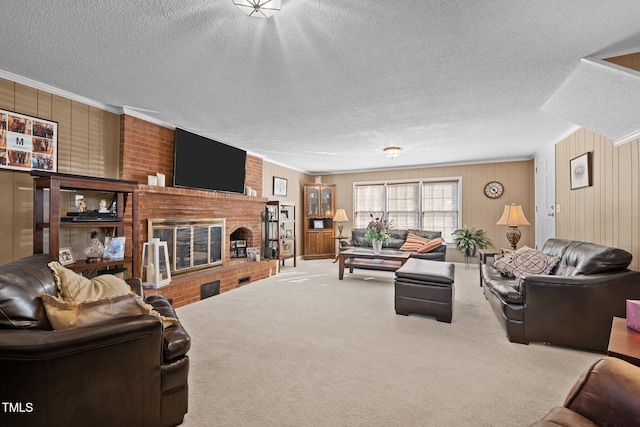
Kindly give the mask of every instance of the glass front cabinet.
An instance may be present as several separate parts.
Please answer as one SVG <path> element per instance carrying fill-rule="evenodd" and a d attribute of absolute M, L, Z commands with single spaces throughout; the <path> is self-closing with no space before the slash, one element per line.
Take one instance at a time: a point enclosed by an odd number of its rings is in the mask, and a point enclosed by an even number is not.
<path fill-rule="evenodd" d="M 303 226 L 304 252 L 304 259 L 310 259 L 331 258 L 335 256 L 335 243 L 334 239 L 335 233 L 333 221 L 333 217 L 335 214 L 335 184 L 307 183 L 304 186 L 304 222 Z"/>

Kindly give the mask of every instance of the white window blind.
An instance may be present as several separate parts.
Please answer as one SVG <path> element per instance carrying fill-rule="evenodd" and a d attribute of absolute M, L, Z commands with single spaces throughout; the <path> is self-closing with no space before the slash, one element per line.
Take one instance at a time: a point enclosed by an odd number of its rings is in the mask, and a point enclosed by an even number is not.
<path fill-rule="evenodd" d="M 458 181 L 446 181 L 442 182 L 424 182 L 422 188 L 422 230 L 440 230 L 444 239 L 448 242 L 452 242 L 452 234 L 459 226 L 459 185 Z"/>
<path fill-rule="evenodd" d="M 387 187 L 388 200 L 387 217 L 392 223 L 392 228 L 399 229 L 414 229 L 419 228 L 419 208 L 420 204 L 419 195 L 419 182 L 407 183 L 389 184 Z"/>
<path fill-rule="evenodd" d="M 379 218 L 383 216 L 385 208 L 385 189 L 384 184 L 375 184 L 371 185 L 356 186 L 354 192 L 355 201 L 356 201 L 354 212 L 354 226 L 357 228 L 365 228 L 371 220 L 370 214 Z"/>

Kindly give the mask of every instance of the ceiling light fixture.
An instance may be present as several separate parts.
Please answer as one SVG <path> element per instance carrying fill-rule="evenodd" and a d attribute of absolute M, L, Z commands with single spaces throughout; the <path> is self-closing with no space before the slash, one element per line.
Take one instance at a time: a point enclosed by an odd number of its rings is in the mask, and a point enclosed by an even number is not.
<path fill-rule="evenodd" d="M 248 15 L 253 17 L 266 18 L 270 17 L 281 9 L 281 0 L 234 0 L 234 4 L 241 10 Z"/>
<path fill-rule="evenodd" d="M 388 147 L 384 149 L 384 150 L 386 157 L 390 158 L 394 158 L 398 156 L 401 150 L 400 147 L 394 146 L 390 147 Z"/>

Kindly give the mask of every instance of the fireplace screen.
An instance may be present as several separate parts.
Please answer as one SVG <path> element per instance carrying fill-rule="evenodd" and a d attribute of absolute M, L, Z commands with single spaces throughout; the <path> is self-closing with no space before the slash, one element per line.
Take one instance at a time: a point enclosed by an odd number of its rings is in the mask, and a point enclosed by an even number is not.
<path fill-rule="evenodd" d="M 172 273 L 223 264 L 222 254 L 224 245 L 223 240 L 225 225 L 224 219 L 212 219 L 188 221 L 149 219 L 148 224 L 148 238 L 158 238 L 162 241 L 166 241 L 169 252 L 169 260 Z"/>

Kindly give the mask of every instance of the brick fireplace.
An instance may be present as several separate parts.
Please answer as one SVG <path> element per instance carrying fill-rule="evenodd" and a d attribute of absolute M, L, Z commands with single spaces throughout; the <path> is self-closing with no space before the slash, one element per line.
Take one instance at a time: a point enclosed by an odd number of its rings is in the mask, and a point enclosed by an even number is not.
<path fill-rule="evenodd" d="M 147 290 L 148 294 L 159 293 L 173 299 L 174 306 L 178 307 L 201 299 L 201 285 L 220 280 L 220 292 L 224 292 L 276 273 L 278 266 L 277 261 L 249 261 L 245 258 L 232 258 L 229 250 L 232 233 L 241 234 L 249 247 L 259 247 L 261 240 L 261 215 L 268 199 L 261 197 L 262 179 L 262 158 L 247 156 L 246 175 L 246 185 L 259 190 L 258 198 L 239 194 L 220 193 L 200 190 L 170 187 L 173 177 L 173 130 L 127 115 L 121 115 L 121 178 L 140 182 L 139 212 L 141 232 L 138 251 L 142 251 L 142 244 L 147 241 L 147 219 L 158 218 L 177 220 L 197 220 L 211 218 L 225 218 L 224 244 L 227 250 L 223 252 L 223 265 L 172 275 L 172 283 L 156 290 Z M 166 187 L 147 186 L 147 175 L 154 175 L 157 171 L 166 175 Z"/>

